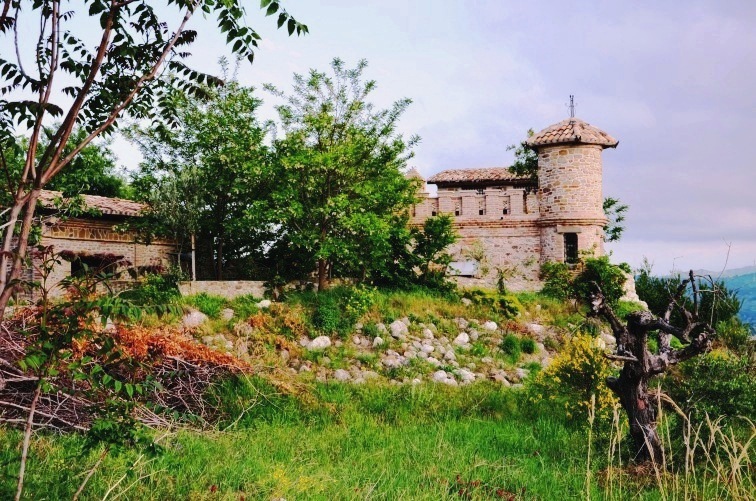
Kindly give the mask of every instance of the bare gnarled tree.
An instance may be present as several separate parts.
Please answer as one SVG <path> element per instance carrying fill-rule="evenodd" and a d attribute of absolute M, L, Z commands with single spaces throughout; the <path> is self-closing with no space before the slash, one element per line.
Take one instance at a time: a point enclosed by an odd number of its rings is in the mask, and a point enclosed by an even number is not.
<path fill-rule="evenodd" d="M 649 461 L 660 463 L 663 457 L 663 446 L 657 431 L 657 419 L 658 397 L 648 391 L 648 384 L 650 379 L 665 372 L 673 365 L 710 350 L 715 331 L 710 324 L 700 318 L 700 298 L 703 293 L 716 293 L 715 288 L 703 290 L 697 284 L 695 275 L 690 271 L 688 278 L 681 282 L 662 316 L 658 317 L 648 311 L 633 312 L 628 315 L 626 325 L 622 323 L 610 306 L 598 285 L 592 297 L 592 311 L 609 322 L 617 342 L 616 352 L 606 357 L 625 363 L 619 376 L 607 378 L 607 385 L 618 397 L 628 417 L 635 452 L 634 461 L 639 462 Z M 648 338 L 654 332 L 658 340 L 658 354 L 653 354 L 648 348 Z M 678 310 L 682 318 L 682 326 L 673 325 L 670 320 L 674 310 Z M 684 344 L 683 348 L 675 349 L 670 345 L 673 336 Z M 689 287 L 692 309 L 684 294 Z"/>

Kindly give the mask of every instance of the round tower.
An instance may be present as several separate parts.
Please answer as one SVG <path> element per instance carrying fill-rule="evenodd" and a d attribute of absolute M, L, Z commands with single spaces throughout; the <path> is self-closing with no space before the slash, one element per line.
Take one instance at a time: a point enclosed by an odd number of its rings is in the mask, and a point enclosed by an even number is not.
<path fill-rule="evenodd" d="M 618 141 L 603 131 L 577 118 L 572 117 L 546 128 L 528 139 L 525 143 L 538 153 L 538 195 L 540 216 L 539 221 L 541 240 L 541 261 L 577 262 L 582 252 L 603 256 L 604 227 L 607 221 L 603 209 L 602 176 L 602 149 L 617 147 Z"/>

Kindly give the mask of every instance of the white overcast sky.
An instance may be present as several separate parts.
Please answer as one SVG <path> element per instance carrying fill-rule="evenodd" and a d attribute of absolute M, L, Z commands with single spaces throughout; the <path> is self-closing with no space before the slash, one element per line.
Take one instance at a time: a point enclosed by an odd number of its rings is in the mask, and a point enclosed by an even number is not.
<path fill-rule="evenodd" d="M 293 73 L 325 68 L 337 55 L 351 65 L 363 57 L 370 62 L 366 75 L 379 83 L 374 101 L 383 107 L 404 96 L 415 101 L 401 122 L 404 133 L 423 137 L 412 162 L 426 177 L 443 169 L 510 165 L 512 157 L 505 146 L 522 141 L 528 128 L 539 130 L 568 116 L 568 94 L 576 95 L 577 116 L 615 136 L 620 142 L 618 149 L 604 151 L 604 192 L 631 205 L 622 242 L 610 246 L 615 258 L 637 266 L 644 256 L 654 263 L 656 272 L 690 268 L 722 269 L 730 248 L 728 268 L 756 265 L 756 92 L 756 0 L 631 1 L 495 0 L 287 0 L 284 7 L 311 30 L 309 36 L 290 38 L 275 29 L 275 17 L 264 18 L 253 0 L 247 16 L 264 37 L 254 65 L 241 67 L 240 82 L 257 87 L 269 82 L 287 90 Z M 200 31 L 191 65 L 198 69 L 216 71 L 218 57 L 229 53 L 210 20 L 196 19 L 192 26 Z M 133 149 L 118 141 L 114 147 L 123 165 L 134 166 L 139 160 Z"/>

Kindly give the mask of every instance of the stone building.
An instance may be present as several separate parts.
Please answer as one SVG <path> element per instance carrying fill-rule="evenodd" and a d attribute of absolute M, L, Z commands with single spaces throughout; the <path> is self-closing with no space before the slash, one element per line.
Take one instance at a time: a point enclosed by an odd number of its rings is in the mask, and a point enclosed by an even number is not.
<path fill-rule="evenodd" d="M 176 260 L 176 246 L 173 242 L 157 239 L 147 245 L 139 242 L 135 230 L 119 231 L 116 227 L 132 219 L 141 217 L 146 206 L 138 202 L 122 199 L 82 194 L 84 214 L 76 217 L 60 218 L 56 215 L 63 200 L 61 192 L 45 190 L 41 194 L 39 201 L 40 207 L 39 211 L 43 219 L 40 245 L 51 246 L 62 258 L 59 264 L 55 265 L 47 279 L 46 285 L 52 296 L 62 295 L 65 291 L 56 286 L 62 279 L 82 273 L 87 269 L 95 270 L 115 261 L 125 261 L 128 265 L 122 265 L 119 270 L 107 270 L 120 273 L 114 283 L 116 287 L 130 281 L 140 272 L 165 269 Z M 35 259 L 31 267 L 25 269 L 25 280 L 40 280 L 39 260 Z"/>
<path fill-rule="evenodd" d="M 438 192 L 432 196 L 424 183 L 420 195 L 421 200 L 412 210 L 412 224 L 421 224 L 426 218 L 440 214 L 452 215 L 459 240 L 451 250 L 455 260 L 450 270 L 462 285 L 494 285 L 500 272 L 512 290 L 531 289 L 536 286 L 540 264 L 549 261 L 576 263 L 582 254 L 603 255 L 604 227 L 607 221 L 603 209 L 602 178 L 602 149 L 616 147 L 619 142 L 603 131 L 577 118 L 569 118 L 544 129 L 528 139 L 525 143 L 538 153 L 538 181 L 516 176 L 507 168 L 459 169 L 442 171 L 428 179 L 427 184 L 435 184 Z M 418 177 L 416 171 L 408 175 Z"/>

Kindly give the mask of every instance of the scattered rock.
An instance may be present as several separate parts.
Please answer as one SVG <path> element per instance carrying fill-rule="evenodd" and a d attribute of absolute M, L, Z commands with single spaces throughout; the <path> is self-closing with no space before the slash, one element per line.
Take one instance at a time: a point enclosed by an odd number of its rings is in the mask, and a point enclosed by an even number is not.
<path fill-rule="evenodd" d="M 530 332 L 536 335 L 541 335 L 545 332 L 545 328 L 543 325 L 535 323 L 528 323 L 530 324 L 526 324 L 526 326 Z"/>
<path fill-rule="evenodd" d="M 462 368 L 455 371 L 457 375 L 460 379 L 463 384 L 468 384 L 474 381 L 475 377 L 474 373 L 469 370 Z"/>
<path fill-rule="evenodd" d="M 428 357 L 426 361 L 432 365 L 437 366 L 437 367 L 442 365 L 440 361 L 434 357 Z"/>
<path fill-rule="evenodd" d="M 469 323 L 466 319 L 462 318 L 455 318 L 454 321 L 459 328 L 464 329 L 469 325 Z"/>
<path fill-rule="evenodd" d="M 228 321 L 230 321 L 234 316 L 235 312 L 233 309 L 229 308 L 225 308 L 221 310 L 220 315 L 221 320 Z"/>
<path fill-rule="evenodd" d="M 451 361 L 456 360 L 456 355 L 454 351 L 452 350 L 448 350 L 444 355 L 444 359 L 448 361 Z"/>
<path fill-rule="evenodd" d="M 384 340 L 381 337 L 377 336 L 373 339 L 372 346 L 375 348 L 380 346 L 384 344 Z"/>
<path fill-rule="evenodd" d="M 424 339 L 434 339 L 434 335 L 433 331 L 429 328 L 426 328 L 422 330 L 422 335 Z"/>
<path fill-rule="evenodd" d="M 281 350 L 280 354 L 279 354 L 282 360 L 284 360 L 284 362 L 288 361 L 290 359 L 290 355 L 289 351 L 284 349 L 285 350 Z"/>
<path fill-rule="evenodd" d="M 515 371 L 516 376 L 521 380 L 525 379 L 528 376 L 529 372 L 527 369 L 521 368 L 516 368 Z"/>
<path fill-rule="evenodd" d="M 400 321 L 406 325 L 408 328 L 411 324 L 411 322 L 408 317 L 405 316 L 400 319 Z"/>
<path fill-rule="evenodd" d="M 270 307 L 272 303 L 270 300 L 264 299 L 256 304 L 257 307 L 261 309 L 266 309 Z"/>
<path fill-rule="evenodd" d="M 482 326 L 483 329 L 489 331 L 496 331 L 498 328 L 498 324 L 497 326 L 496 322 L 490 321 L 486 321 Z"/>
<path fill-rule="evenodd" d="M 384 323 L 379 323 L 377 324 L 376 325 L 376 329 L 381 333 L 387 333 L 388 331 Z"/>
<path fill-rule="evenodd" d="M 468 298 L 462 298 L 461 301 L 462 304 L 466 306 L 470 306 L 472 303 L 472 301 Z"/>
<path fill-rule="evenodd" d="M 193 329 L 199 326 L 209 319 L 206 314 L 196 310 L 192 310 L 184 315 L 182 319 L 182 326 L 186 329 Z"/>
<path fill-rule="evenodd" d="M 408 332 L 407 324 L 406 324 L 401 320 L 396 320 L 390 324 L 389 328 L 391 333 L 391 336 L 397 339 L 405 339 Z"/>
<path fill-rule="evenodd" d="M 357 322 L 354 326 L 354 330 L 356 331 L 360 331 L 363 329 L 363 325 L 361 322 Z"/>
<path fill-rule="evenodd" d="M 318 350 L 327 348 L 331 346 L 331 339 L 327 336 L 318 336 L 309 343 L 309 346 L 305 346 L 311 350 Z"/>
<path fill-rule="evenodd" d="M 414 385 L 418 385 L 422 383 L 422 380 L 418 378 L 413 378 L 415 379 L 412 379 L 411 383 L 414 387 Z"/>
<path fill-rule="evenodd" d="M 471 341 L 476 341 L 478 340 L 480 335 L 477 330 L 473 329 L 472 329 L 468 331 L 469 336 Z"/>
<path fill-rule="evenodd" d="M 421 351 L 426 353 L 427 354 L 433 353 L 432 352 L 436 349 L 431 345 L 422 345 L 421 350 Z"/>
<path fill-rule="evenodd" d="M 343 369 L 337 369 L 334 373 L 334 378 L 338 381 L 347 381 L 351 379 L 351 376 L 348 371 L 347 371 Z"/>
<path fill-rule="evenodd" d="M 453 344 L 460 346 L 468 344 L 470 342 L 470 338 L 468 334 L 466 332 L 462 332 L 454 339 Z"/>

